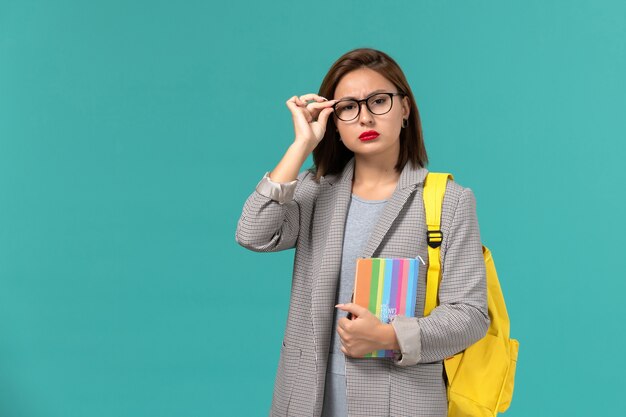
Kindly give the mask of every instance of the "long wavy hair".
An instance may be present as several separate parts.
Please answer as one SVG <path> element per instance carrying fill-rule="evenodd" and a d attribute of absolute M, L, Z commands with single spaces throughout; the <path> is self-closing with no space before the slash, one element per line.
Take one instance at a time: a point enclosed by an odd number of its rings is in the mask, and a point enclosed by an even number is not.
<path fill-rule="evenodd" d="M 334 96 L 335 90 L 342 77 L 354 70 L 362 68 L 368 68 L 377 72 L 386 78 L 395 85 L 397 89 L 408 97 L 411 109 L 407 127 L 402 129 L 400 135 L 400 151 L 395 168 L 397 172 L 401 172 L 406 163 L 410 161 L 416 167 L 424 167 L 429 163 L 423 139 L 421 123 L 418 109 L 412 92 L 404 74 L 397 63 L 386 53 L 370 48 L 359 48 L 348 52 L 335 61 L 322 81 L 318 94 L 331 100 Z M 348 162 L 354 155 L 339 139 L 339 134 L 333 117 L 329 117 L 324 137 L 313 152 L 316 176 L 317 180 L 324 175 L 340 173 Z"/>

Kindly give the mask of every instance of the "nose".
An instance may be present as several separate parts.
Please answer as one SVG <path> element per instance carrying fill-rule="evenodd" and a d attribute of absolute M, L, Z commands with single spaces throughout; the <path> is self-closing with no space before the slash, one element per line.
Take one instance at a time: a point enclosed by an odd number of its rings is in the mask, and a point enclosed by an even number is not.
<path fill-rule="evenodd" d="M 373 117 L 368 108 L 365 102 L 359 103 L 360 107 L 361 106 L 360 110 L 359 119 L 360 123 L 365 124 L 370 124 L 373 119 Z"/>

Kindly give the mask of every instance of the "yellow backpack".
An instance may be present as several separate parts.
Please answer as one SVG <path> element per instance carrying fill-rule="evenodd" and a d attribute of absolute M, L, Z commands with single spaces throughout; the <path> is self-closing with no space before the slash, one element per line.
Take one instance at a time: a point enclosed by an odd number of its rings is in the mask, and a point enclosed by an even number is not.
<path fill-rule="evenodd" d="M 519 341 L 510 338 L 510 323 L 491 252 L 483 245 L 483 253 L 486 269 L 488 310 L 491 321 L 486 336 L 453 357 L 443 360 L 448 382 L 448 417 L 496 417 L 498 412 L 505 412 L 510 404 L 513 392 L 515 371 L 519 346 Z M 424 317 L 428 315 L 437 304 L 438 289 L 441 277 L 440 270 L 440 245 L 443 238 L 440 225 L 443 198 L 448 179 L 453 180 L 452 174 L 428 173 L 424 188 L 424 201 L 429 240 L 428 252 L 429 256 Z"/>

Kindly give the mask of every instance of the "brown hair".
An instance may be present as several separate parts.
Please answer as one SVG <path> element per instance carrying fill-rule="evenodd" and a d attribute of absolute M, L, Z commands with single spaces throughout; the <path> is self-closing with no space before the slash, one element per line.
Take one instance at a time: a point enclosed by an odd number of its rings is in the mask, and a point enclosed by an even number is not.
<path fill-rule="evenodd" d="M 400 135 L 400 150 L 395 170 L 400 172 L 409 160 L 417 167 L 425 167 L 428 162 L 427 154 L 424 144 L 419 113 L 415 100 L 409 85 L 399 65 L 388 55 L 383 52 L 369 48 L 359 48 L 348 52 L 343 55 L 332 65 L 321 84 L 318 94 L 329 99 L 333 98 L 337 86 L 342 77 L 354 70 L 361 68 L 368 68 L 377 72 L 386 78 L 396 86 L 400 92 L 405 94 L 409 100 L 411 109 L 407 127 L 402 129 Z M 354 155 L 340 140 L 333 117 L 329 117 L 324 137 L 312 153 L 316 172 L 316 180 L 322 176 L 341 172 L 347 163 Z"/>

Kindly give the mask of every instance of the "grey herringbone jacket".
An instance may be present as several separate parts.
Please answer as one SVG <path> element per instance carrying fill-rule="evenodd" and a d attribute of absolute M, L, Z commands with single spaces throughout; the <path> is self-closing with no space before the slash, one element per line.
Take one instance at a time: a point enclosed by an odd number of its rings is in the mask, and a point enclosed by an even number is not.
<path fill-rule="evenodd" d="M 255 190 L 246 201 L 236 230 L 236 240 L 241 245 L 255 251 L 265 252 L 296 248 L 290 305 L 275 383 L 270 416 L 321 416 L 326 369 L 329 352 L 337 284 L 340 272 L 344 226 L 350 201 L 354 164 L 353 158 L 340 174 L 326 176 L 316 183 L 310 170 L 299 175 L 293 200 L 281 204 Z M 393 324 L 402 352 L 406 357 L 399 361 L 387 358 L 346 358 L 346 369 L 348 412 L 351 417 L 370 417 L 447 416 L 447 402 L 442 360 L 460 351 L 485 335 L 489 322 L 487 310 L 485 271 L 473 192 L 449 181 L 445 194 L 442 217 L 442 280 L 439 292 L 440 305 L 427 317 L 423 319 L 426 267 L 419 270 L 416 318 L 397 317 Z M 396 189 L 389 200 L 362 253 L 363 257 L 421 257 L 428 263 L 425 217 L 422 197 L 423 183 L 427 173 L 425 168 L 414 169 L 408 162 L 402 172 Z"/>

